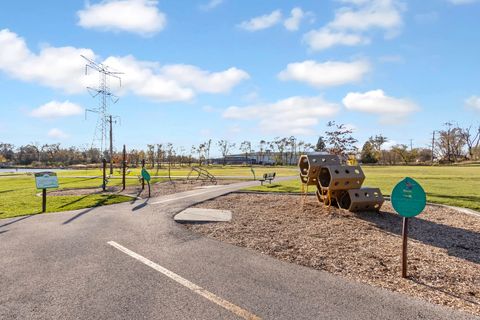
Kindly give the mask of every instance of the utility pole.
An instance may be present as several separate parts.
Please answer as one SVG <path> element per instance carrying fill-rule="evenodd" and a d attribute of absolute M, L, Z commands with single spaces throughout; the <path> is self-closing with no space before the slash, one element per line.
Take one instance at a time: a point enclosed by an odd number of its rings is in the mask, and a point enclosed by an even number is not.
<path fill-rule="evenodd" d="M 431 156 L 432 166 L 434 162 L 434 155 L 435 139 L 435 129 L 432 133 L 432 139 L 431 152 Z"/>
<path fill-rule="evenodd" d="M 113 136 L 112 119 L 112 115 L 109 115 L 109 122 L 110 128 L 109 132 L 110 146 L 109 151 L 110 169 L 110 174 L 113 174 Z"/>
<path fill-rule="evenodd" d="M 413 149 L 413 139 L 409 139 L 410 143 L 410 151 L 414 150 Z"/>

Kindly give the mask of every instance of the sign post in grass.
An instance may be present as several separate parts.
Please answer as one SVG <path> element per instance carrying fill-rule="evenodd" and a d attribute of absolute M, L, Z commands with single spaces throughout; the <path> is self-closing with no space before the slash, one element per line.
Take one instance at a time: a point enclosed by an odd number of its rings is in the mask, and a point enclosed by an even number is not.
<path fill-rule="evenodd" d="M 142 177 L 142 181 L 147 181 L 148 187 L 148 197 L 152 196 L 151 195 L 150 181 L 151 179 L 150 175 L 146 169 L 144 168 L 143 167 L 141 173 Z"/>
<path fill-rule="evenodd" d="M 407 279 L 407 252 L 408 230 L 408 219 L 421 213 L 425 207 L 426 203 L 426 195 L 424 190 L 418 182 L 411 178 L 407 177 L 396 185 L 392 191 L 391 198 L 392 205 L 396 212 L 403 217 L 402 240 L 402 277 Z"/>
<path fill-rule="evenodd" d="M 107 160 L 105 159 L 102 160 L 103 164 L 103 175 L 102 190 L 105 191 L 106 191 L 106 176 Z"/>
<path fill-rule="evenodd" d="M 42 189 L 42 213 L 46 212 L 47 193 L 46 192 L 47 188 L 58 188 L 58 178 L 55 172 L 39 172 L 35 174 L 36 189 Z"/>
<path fill-rule="evenodd" d="M 141 166 L 142 164 L 142 172 L 143 172 L 145 165 L 145 159 L 142 159 Z M 142 175 L 142 190 L 144 190 L 145 184 L 145 180 Z"/>
<path fill-rule="evenodd" d="M 127 163 L 126 158 L 126 147 L 127 146 L 123 145 L 123 151 L 122 168 L 122 190 L 125 190 L 126 188 L 126 167 Z"/>

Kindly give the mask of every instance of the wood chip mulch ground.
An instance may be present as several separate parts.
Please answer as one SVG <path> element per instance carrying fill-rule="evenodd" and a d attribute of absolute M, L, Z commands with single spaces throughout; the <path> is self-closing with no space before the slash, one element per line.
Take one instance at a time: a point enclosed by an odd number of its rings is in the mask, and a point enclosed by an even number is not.
<path fill-rule="evenodd" d="M 402 220 L 393 210 L 389 202 L 384 204 L 380 213 L 354 213 L 334 208 L 327 208 L 317 203 L 313 197 L 308 197 L 304 203 L 301 196 L 293 195 L 234 193 L 200 204 L 196 207 L 233 210 L 233 220 L 229 223 L 195 224 L 185 225 L 190 229 L 210 237 L 236 245 L 250 248 L 283 260 L 344 276 L 362 282 L 400 292 L 436 303 L 480 315 L 480 218 L 444 208 L 429 205 L 419 217 L 410 219 L 408 251 L 409 263 L 409 279 L 401 279 L 401 234 Z"/>
<path fill-rule="evenodd" d="M 127 186 L 126 190 L 122 191 L 120 186 L 109 186 L 104 193 L 101 187 L 95 188 L 85 188 L 49 191 L 49 196 L 76 195 L 103 194 L 122 194 L 134 197 L 147 198 L 148 196 L 148 187 L 145 183 L 145 188 L 142 192 L 141 186 Z M 182 181 L 174 181 L 172 182 L 160 182 L 151 185 L 151 197 L 155 197 L 173 194 L 180 192 L 188 191 L 200 188 L 207 188 L 215 185 L 209 182 L 195 181 L 188 182 Z M 216 185 L 222 185 L 241 182 L 241 180 L 219 180 Z"/>

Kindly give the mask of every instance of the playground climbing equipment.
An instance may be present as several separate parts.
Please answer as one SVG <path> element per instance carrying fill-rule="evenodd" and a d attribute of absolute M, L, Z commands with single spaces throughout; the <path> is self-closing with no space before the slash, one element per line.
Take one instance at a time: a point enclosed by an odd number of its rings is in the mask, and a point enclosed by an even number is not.
<path fill-rule="evenodd" d="M 354 212 L 363 211 L 379 211 L 384 199 L 382 194 L 379 188 L 361 188 L 366 176 L 359 165 L 354 165 L 349 161 L 347 165 L 343 164 L 338 156 L 326 154 L 302 155 L 299 160 L 300 177 L 302 184 L 302 191 L 305 199 L 308 192 L 308 187 L 312 185 L 316 186 L 316 196 L 318 201 L 326 206 L 334 206 Z"/>
<path fill-rule="evenodd" d="M 186 181 L 189 182 L 198 181 L 202 181 L 202 183 L 209 182 L 216 185 L 217 184 L 217 180 L 214 175 L 213 175 L 207 170 L 203 168 L 199 167 L 191 167 L 191 169 L 187 177 Z"/>

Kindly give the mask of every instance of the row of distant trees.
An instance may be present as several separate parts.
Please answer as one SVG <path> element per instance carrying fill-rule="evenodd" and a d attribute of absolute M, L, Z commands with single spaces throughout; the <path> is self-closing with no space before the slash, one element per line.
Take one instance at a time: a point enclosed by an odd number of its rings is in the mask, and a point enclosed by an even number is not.
<path fill-rule="evenodd" d="M 469 160 L 474 161 L 480 159 L 480 126 L 471 126 L 464 128 L 449 122 L 444 124 L 444 128 L 440 130 L 435 130 L 432 134 L 431 143 L 428 147 L 420 148 L 414 148 L 405 144 L 396 144 L 387 149 L 382 147 L 388 142 L 388 138 L 382 135 L 372 136 L 365 142 L 361 151 L 361 159 L 363 163 L 397 164 L 422 163 L 434 162 L 445 163 L 454 163 Z"/>
<path fill-rule="evenodd" d="M 224 165 L 228 156 L 234 153 L 240 153 L 247 159 L 254 154 L 261 163 L 266 158 L 278 165 L 294 163 L 299 154 L 315 151 L 326 152 L 343 156 L 354 155 L 364 163 L 393 164 L 426 163 L 435 161 L 442 162 L 458 162 L 466 160 L 480 160 L 480 126 L 463 128 L 447 122 L 443 129 L 435 131 L 432 136 L 432 144 L 424 148 L 414 148 L 405 144 L 398 144 L 385 148 L 389 143 L 389 139 L 381 134 L 370 137 L 363 145 L 362 149 L 358 150 L 356 146 L 358 141 L 354 138 L 352 129 L 343 124 L 338 124 L 332 121 L 327 123 L 327 130 L 320 136 L 315 144 L 300 140 L 293 136 L 285 137 L 277 137 L 271 140 L 261 140 L 255 143 L 247 140 L 237 143 L 224 139 L 217 141 L 208 140 L 197 145 L 192 145 L 189 149 L 169 143 L 148 144 L 146 150 L 136 149 L 127 149 L 127 160 L 130 166 L 139 166 L 144 159 L 149 167 L 155 167 L 198 164 L 205 165 L 212 163 L 211 153 L 221 154 Z M 17 147 L 12 144 L 0 142 L 0 165 L 64 166 L 98 164 L 104 158 L 108 159 L 108 152 L 102 153 L 99 149 L 87 147 L 80 148 L 74 147 L 62 147 L 59 143 L 53 144 L 44 144 L 32 143 Z M 123 158 L 122 152 L 114 152 L 113 159 L 115 163 L 120 164 Z"/>

